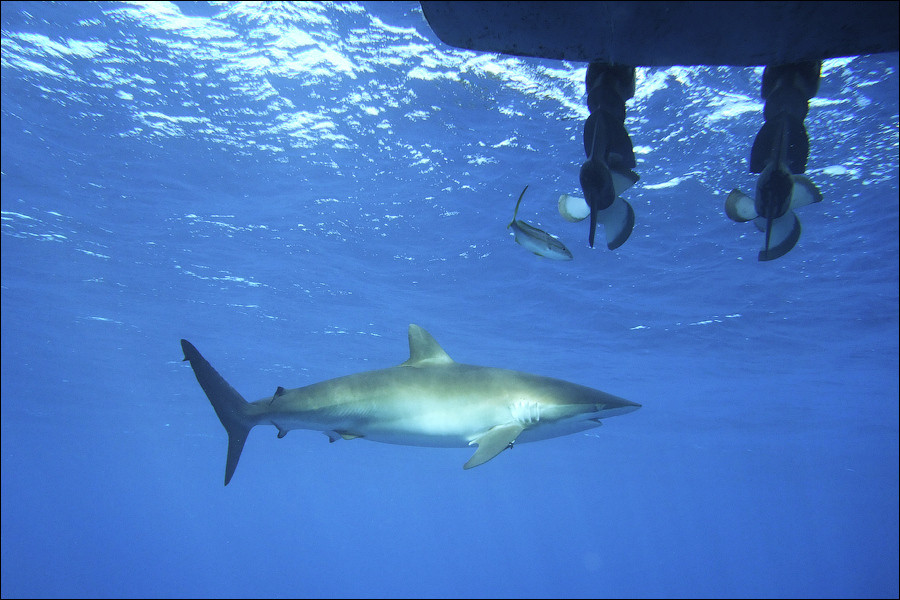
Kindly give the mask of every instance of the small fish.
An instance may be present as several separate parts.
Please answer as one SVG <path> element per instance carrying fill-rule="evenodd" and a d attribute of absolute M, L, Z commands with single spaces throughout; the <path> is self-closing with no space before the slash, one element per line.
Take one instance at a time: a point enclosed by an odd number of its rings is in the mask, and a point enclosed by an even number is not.
<path fill-rule="evenodd" d="M 564 261 L 573 259 L 573 255 L 556 237 L 525 222 L 515 218 L 527 187 L 527 185 L 518 199 L 513 218 L 508 227 L 514 231 L 516 242 L 535 254 L 554 260 Z"/>

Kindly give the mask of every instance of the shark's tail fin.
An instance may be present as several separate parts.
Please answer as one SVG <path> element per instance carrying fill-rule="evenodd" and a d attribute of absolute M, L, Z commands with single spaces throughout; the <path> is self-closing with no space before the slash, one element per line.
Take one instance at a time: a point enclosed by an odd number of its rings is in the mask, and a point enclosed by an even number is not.
<path fill-rule="evenodd" d="M 247 410 L 250 405 L 232 386 L 225 381 L 191 343 L 185 340 L 180 340 L 185 357 L 184 360 L 189 361 L 199 383 L 206 394 L 222 424 L 228 433 L 228 445 L 225 478 L 225 486 L 229 483 L 234 473 L 250 429 L 256 424 L 249 416 Z"/>

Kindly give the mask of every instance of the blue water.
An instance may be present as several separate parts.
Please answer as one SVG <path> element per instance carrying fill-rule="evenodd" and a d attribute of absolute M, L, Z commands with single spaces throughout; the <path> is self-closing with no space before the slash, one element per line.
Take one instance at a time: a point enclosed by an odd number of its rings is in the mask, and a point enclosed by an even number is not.
<path fill-rule="evenodd" d="M 308 6 L 2 3 L 2 597 L 347 597 L 560 597 L 898 597 L 898 55 L 828 60 L 807 121 L 812 146 L 807 174 L 823 191 L 825 202 L 797 210 L 805 230 L 795 250 L 774 262 L 760 263 L 761 233 L 726 219 L 722 207 L 731 188 L 754 189 L 747 165 L 750 145 L 762 122 L 758 69 L 695 68 L 641 69 L 626 123 L 638 152 L 640 182 L 625 194 L 638 216 L 632 239 L 616 251 L 587 248 L 587 223 L 568 224 L 556 213 L 559 194 L 579 192 L 584 65 L 463 52 L 438 42 L 415 3 Z M 187 337 L 246 398 L 406 361 L 409 323 L 421 324 L 458 361 L 538 373 L 588 385 L 643 404 L 643 408 L 586 433 L 516 447 L 480 468 L 462 471 L 471 450 L 389 446 L 358 440 L 332 444 L 319 432 L 295 431 L 281 441 L 268 426 L 253 430 L 232 483 L 223 489 L 226 435 L 182 355 L 178 340 Z M 506 228 L 523 185 L 530 184 L 518 216 L 559 236 L 575 255 L 564 263 L 538 258 L 514 243 Z"/>

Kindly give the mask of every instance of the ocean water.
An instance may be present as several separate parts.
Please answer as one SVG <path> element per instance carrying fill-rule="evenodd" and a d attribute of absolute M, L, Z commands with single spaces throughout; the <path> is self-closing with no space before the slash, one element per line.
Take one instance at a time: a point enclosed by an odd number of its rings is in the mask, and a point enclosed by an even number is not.
<path fill-rule="evenodd" d="M 758 68 L 639 69 L 637 95 L 626 105 L 641 181 L 624 195 L 637 212 L 632 238 L 617 251 L 587 247 L 587 223 L 568 224 L 556 212 L 560 193 L 579 193 L 585 64 L 472 53 L 447 47 L 432 34 L 416 2 L 328 5 L 2 3 L 2 597 L 898 597 L 898 54 L 828 60 L 807 120 L 812 145 L 807 174 L 824 193 L 824 202 L 797 210 L 805 230 L 796 248 L 776 261 L 760 264 L 761 233 L 724 217 L 724 198 L 732 188 L 754 189 L 746 159 L 762 120 Z M 331 443 L 319 432 L 295 431 L 280 441 L 273 427 L 253 430 L 232 483 L 223 489 L 226 435 L 179 349 L 185 337 L 248 399 L 406 360 L 409 323 L 425 327 L 455 360 L 563 378 L 639 402 L 644 408 L 585 433 L 520 446 L 469 472 L 461 468 L 472 451 L 394 446 L 356 440 Z M 517 196 L 529 184 L 518 217 L 559 236 L 575 255 L 571 263 L 540 259 L 513 242 L 508 226 Z"/>

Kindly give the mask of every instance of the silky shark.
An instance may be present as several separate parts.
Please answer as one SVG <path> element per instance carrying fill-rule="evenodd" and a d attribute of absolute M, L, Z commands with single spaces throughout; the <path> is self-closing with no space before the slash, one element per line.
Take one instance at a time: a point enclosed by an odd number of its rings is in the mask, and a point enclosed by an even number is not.
<path fill-rule="evenodd" d="M 597 390 L 552 378 L 510 370 L 455 363 L 428 332 L 416 325 L 409 325 L 410 359 L 395 367 L 353 374 L 294 389 L 277 388 L 274 395 L 249 403 L 227 383 L 189 341 L 181 340 L 183 352 L 228 434 L 225 486 L 231 481 L 250 429 L 257 425 L 275 425 L 280 439 L 293 429 L 322 430 L 331 440 L 361 438 L 384 443 L 432 447 L 478 447 L 463 467 L 467 470 L 489 461 L 515 442 L 538 441 L 600 427 L 602 419 L 632 412 L 642 405 Z"/>

